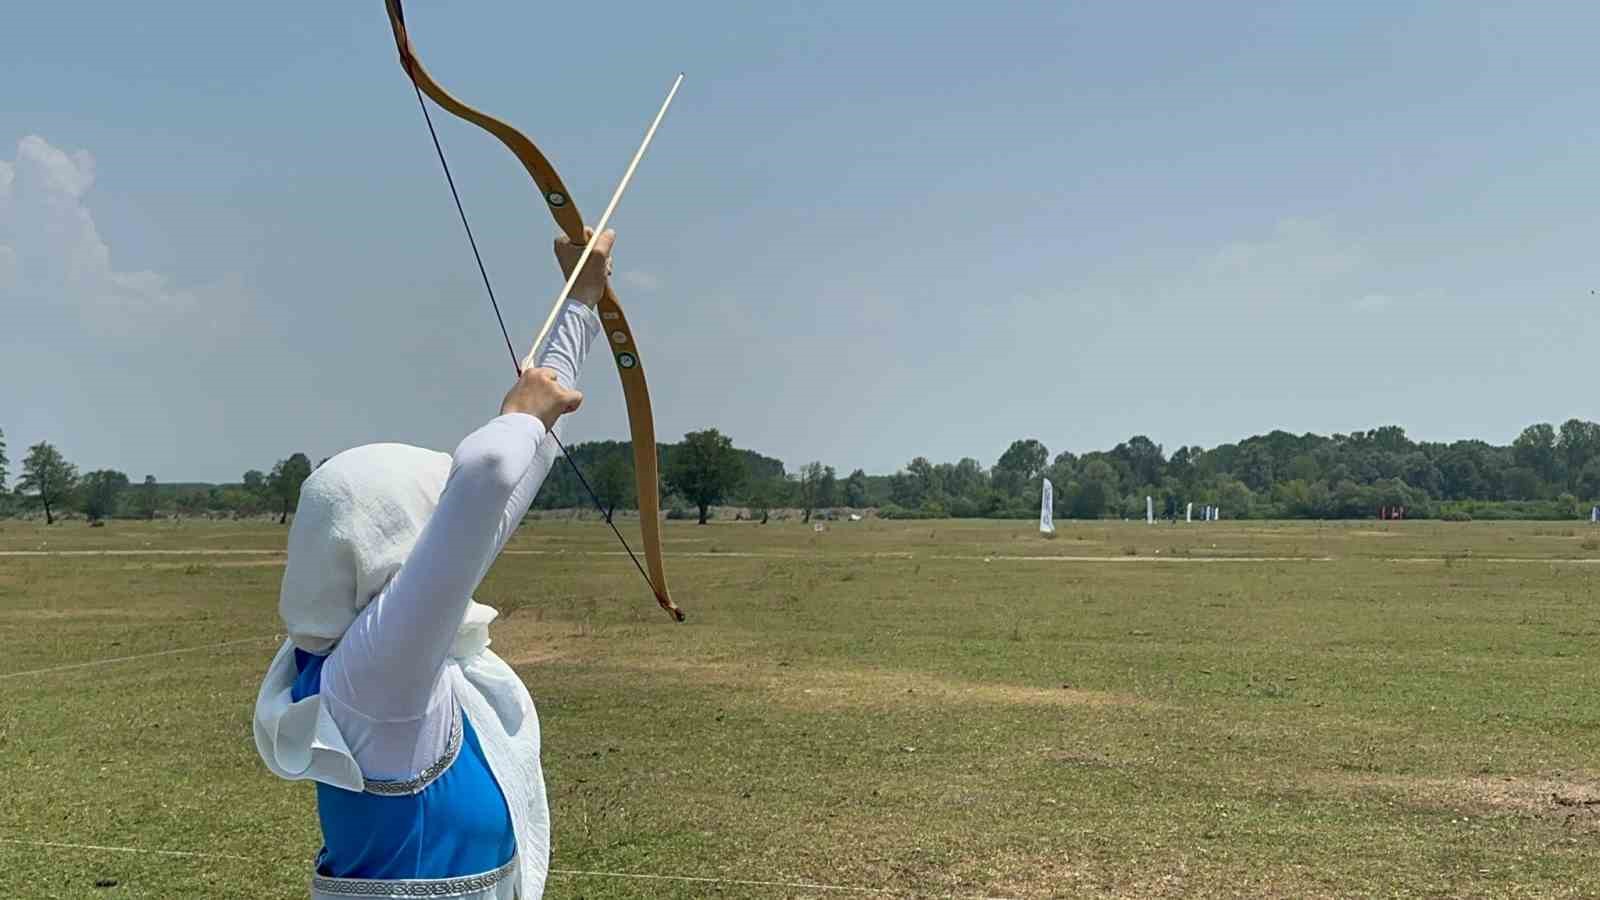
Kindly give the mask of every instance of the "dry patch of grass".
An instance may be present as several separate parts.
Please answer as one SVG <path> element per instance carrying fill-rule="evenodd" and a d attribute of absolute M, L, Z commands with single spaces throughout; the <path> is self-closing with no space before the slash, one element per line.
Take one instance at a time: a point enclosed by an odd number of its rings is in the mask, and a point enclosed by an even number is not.
<path fill-rule="evenodd" d="M 1354 774 L 1340 774 L 1326 778 L 1331 790 L 1339 793 L 1370 792 L 1395 801 L 1419 807 L 1442 808 L 1466 815 L 1507 815 L 1558 819 L 1570 826 L 1575 824 L 1588 825 L 1587 831 L 1600 829 L 1600 773 L 1567 773 L 1530 775 L 1470 775 L 1455 777 Z"/>

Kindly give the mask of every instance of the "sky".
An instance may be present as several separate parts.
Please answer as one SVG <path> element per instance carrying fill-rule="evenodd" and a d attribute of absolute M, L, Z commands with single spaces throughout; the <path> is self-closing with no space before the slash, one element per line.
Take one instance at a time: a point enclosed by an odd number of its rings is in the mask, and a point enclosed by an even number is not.
<path fill-rule="evenodd" d="M 616 287 L 639 341 L 661 441 L 711 426 L 794 469 L 806 461 L 887 474 L 916 456 L 990 464 L 1018 437 L 1081 453 L 1144 434 L 1167 447 L 1213 445 L 1277 428 L 1328 433 L 1400 424 L 1416 439 L 1509 441 L 1530 422 L 1598 417 L 1593 366 L 1600 340 L 1600 208 L 1593 187 L 1600 156 L 1600 82 L 1592 74 L 1600 5 L 1579 3 L 795 3 L 412 3 L 407 16 L 419 55 L 447 90 L 521 128 L 550 156 L 590 221 L 599 215 L 675 73 L 688 77 L 616 216 Z M 300 450 L 316 460 L 362 442 L 401 441 L 447 450 L 495 412 L 513 373 L 379 2 L 23 4 L 0 31 L 8 98 L 0 106 L 0 418 L 15 475 L 26 446 L 49 440 L 83 470 L 107 467 L 166 481 L 227 481 Z M 439 111 L 433 116 L 517 344 L 528 343 L 561 284 L 549 245 L 556 227 L 517 161 L 486 133 Z M 582 380 L 587 402 L 566 426 L 573 440 L 627 437 L 627 418 L 613 366 L 597 355 Z"/>

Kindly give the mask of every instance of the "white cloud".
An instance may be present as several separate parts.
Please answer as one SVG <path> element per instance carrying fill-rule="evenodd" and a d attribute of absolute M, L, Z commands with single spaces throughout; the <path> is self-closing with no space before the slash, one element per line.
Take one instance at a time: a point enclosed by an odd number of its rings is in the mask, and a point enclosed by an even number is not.
<path fill-rule="evenodd" d="M 1289 219 L 1278 222 L 1270 234 L 1258 240 L 1236 242 L 1223 246 L 1204 259 L 1192 277 L 1205 289 L 1242 300 L 1268 303 L 1301 300 L 1320 293 L 1361 268 L 1367 262 L 1367 255 L 1359 245 L 1341 238 L 1327 225 L 1313 220 Z"/>
<path fill-rule="evenodd" d="M 34 295 L 43 304 L 69 308 L 92 331 L 107 335 L 154 334 L 176 326 L 214 331 L 234 321 L 245 301 L 236 279 L 198 289 L 175 286 L 167 275 L 149 270 L 122 271 L 113 266 L 111 250 L 99 232 L 85 197 L 95 181 L 95 159 L 84 149 L 69 154 L 35 134 L 19 140 L 15 163 L 0 162 L 0 290 Z"/>
<path fill-rule="evenodd" d="M 622 273 L 618 278 L 627 286 L 648 292 L 658 291 L 662 285 L 661 279 L 656 275 L 642 271 L 631 270 Z"/>
<path fill-rule="evenodd" d="M 1354 301 L 1353 305 L 1357 310 L 1371 312 L 1379 311 L 1388 307 L 1392 302 L 1392 297 L 1382 294 L 1367 294 Z"/>

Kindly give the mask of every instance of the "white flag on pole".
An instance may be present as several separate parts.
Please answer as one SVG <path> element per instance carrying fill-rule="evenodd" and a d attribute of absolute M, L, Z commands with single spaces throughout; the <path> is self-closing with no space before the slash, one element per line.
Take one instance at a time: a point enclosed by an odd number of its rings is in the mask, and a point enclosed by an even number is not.
<path fill-rule="evenodd" d="M 1053 487 L 1049 478 L 1043 479 L 1040 519 L 1039 527 L 1041 534 L 1054 534 L 1053 519 Z"/>
<path fill-rule="evenodd" d="M 1146 516 L 1147 524 L 1153 524 L 1154 520 L 1153 507 L 1153 498 L 1147 495 L 1146 502 Z"/>
<path fill-rule="evenodd" d="M 1186 506 L 1186 523 L 1192 522 L 1193 502 L 1188 502 Z"/>

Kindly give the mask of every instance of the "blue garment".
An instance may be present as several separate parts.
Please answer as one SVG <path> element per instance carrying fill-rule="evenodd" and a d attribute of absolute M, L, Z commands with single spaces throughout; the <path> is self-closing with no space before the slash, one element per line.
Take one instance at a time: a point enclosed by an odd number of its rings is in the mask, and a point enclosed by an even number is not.
<path fill-rule="evenodd" d="M 487 762 L 470 721 L 462 711 L 462 736 L 459 752 L 447 768 L 419 792 L 395 795 L 350 791 L 318 782 L 316 788 L 324 846 L 317 859 L 318 874 L 342 878 L 393 879 L 444 878 L 478 874 L 501 867 L 516 854 L 516 841 L 508 806 Z M 290 693 L 295 702 L 319 693 L 322 667 L 327 658 L 295 649 L 297 676 Z"/>

